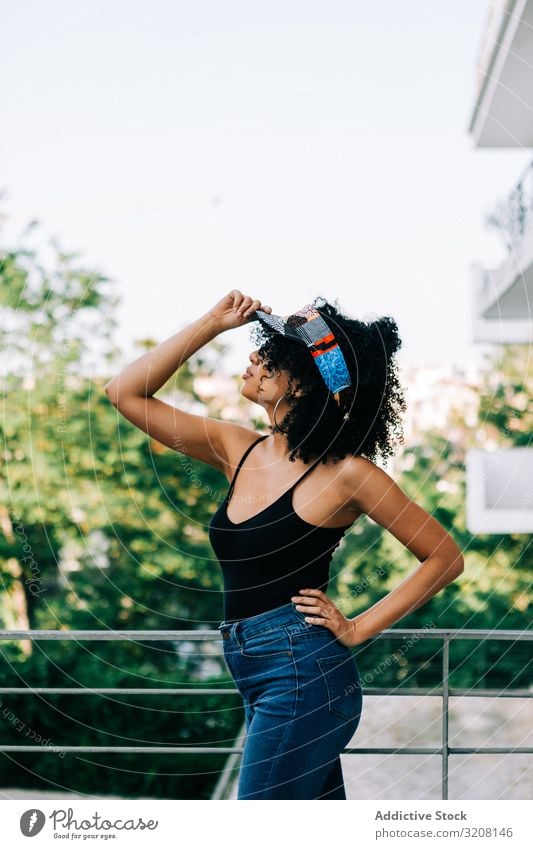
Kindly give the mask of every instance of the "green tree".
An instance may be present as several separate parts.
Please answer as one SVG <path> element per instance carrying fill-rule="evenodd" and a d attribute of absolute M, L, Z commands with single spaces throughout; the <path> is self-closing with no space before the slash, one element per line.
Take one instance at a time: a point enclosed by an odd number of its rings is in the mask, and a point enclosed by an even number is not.
<path fill-rule="evenodd" d="M 221 617 L 221 580 L 205 530 L 215 501 L 222 496 L 220 476 L 210 468 L 187 460 L 160 445 L 119 416 L 102 389 L 109 375 L 94 376 L 118 354 L 112 343 L 116 298 L 110 281 L 50 241 L 46 265 L 32 241 L 38 227 L 30 225 L 17 247 L 3 248 L 0 254 L 1 340 L 6 351 L 2 419 L 3 441 L 0 526 L 1 619 L 3 628 L 66 629 L 172 629 L 209 627 Z M 231 745 L 242 720 L 242 710 L 233 696 L 168 697 L 24 696 L 3 696 L 0 730 L 1 742 L 20 745 L 39 735 L 57 745 L 207 743 L 221 739 Z M 219 671 L 204 672 L 210 657 L 198 642 L 188 654 L 170 642 L 32 643 L 28 640 L 2 644 L 2 685 L 11 686 L 155 687 L 227 682 L 227 673 L 220 658 Z M 190 755 L 147 758 L 127 754 L 103 758 L 108 765 L 95 781 L 95 767 L 78 757 L 75 771 L 54 753 L 2 757 L 1 780 L 6 784 L 71 787 L 79 791 L 138 795 L 146 792 L 175 799 L 208 796 L 225 758 Z M 193 380 L 204 371 L 208 351 L 181 369 L 173 382 L 173 390 L 198 403 Z M 161 788 L 158 772 L 175 772 Z"/>

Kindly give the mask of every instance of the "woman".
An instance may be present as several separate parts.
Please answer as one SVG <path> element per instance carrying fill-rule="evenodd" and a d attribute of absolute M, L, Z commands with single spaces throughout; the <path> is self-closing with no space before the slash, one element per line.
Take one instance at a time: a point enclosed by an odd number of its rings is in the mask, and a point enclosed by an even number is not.
<path fill-rule="evenodd" d="M 226 663 L 243 699 L 247 731 L 239 776 L 238 799 L 346 799 L 340 756 L 359 724 L 362 707 L 361 679 L 351 648 L 378 634 L 424 603 L 463 572 L 463 558 L 453 539 L 430 514 L 412 501 L 374 460 L 390 456 L 401 437 L 401 413 L 406 408 L 393 357 L 401 344 L 395 322 L 386 316 L 368 324 L 345 316 L 332 304 L 309 304 L 287 318 L 272 315 L 272 308 L 234 289 L 203 316 L 128 366 L 105 386 L 108 397 L 124 416 L 159 442 L 218 468 L 231 483 L 226 497 L 214 515 L 208 532 L 224 576 L 224 620 L 219 624 Z M 242 386 L 242 396 L 262 406 L 269 418 L 271 432 L 260 436 L 249 427 L 183 412 L 152 396 L 190 356 L 222 332 L 255 320 L 258 348 L 252 353 Z M 374 606 L 348 619 L 326 594 L 331 556 L 347 529 L 363 513 L 390 531 L 420 562 L 411 574 Z"/>

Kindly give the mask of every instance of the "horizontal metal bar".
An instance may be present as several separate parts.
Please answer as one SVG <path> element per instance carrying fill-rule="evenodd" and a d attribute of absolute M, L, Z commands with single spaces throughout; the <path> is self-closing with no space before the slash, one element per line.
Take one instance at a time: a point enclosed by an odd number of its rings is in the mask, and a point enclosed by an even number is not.
<path fill-rule="evenodd" d="M 533 747 L 483 747 L 479 748 L 449 747 L 450 754 L 468 754 L 475 753 L 486 754 L 484 753 L 493 754 L 533 754 Z"/>
<path fill-rule="evenodd" d="M 197 688 L 66 688 L 42 687 L 8 688 L 0 688 L 0 694 L 54 694 L 77 695 L 159 695 L 191 695 L 238 694 L 239 690 L 235 688 L 207 688 L 203 689 Z"/>
<path fill-rule="evenodd" d="M 507 689 L 501 690 L 496 690 L 476 688 L 464 689 L 455 689 L 449 688 L 449 697 L 471 697 L 512 698 L 533 698 L 533 690 L 519 689 L 511 690 Z"/>
<path fill-rule="evenodd" d="M 119 753 L 133 753 L 172 754 L 183 753 L 198 754 L 202 753 L 211 754 L 223 754 L 242 753 L 242 748 L 238 749 L 231 747 L 188 747 L 184 746 L 148 747 L 130 747 L 126 746 L 122 747 L 110 746 L 63 746 L 59 745 L 49 746 L 18 746 L 0 745 L 0 752 L 57 752 L 61 751 L 68 752 Z"/>
<path fill-rule="evenodd" d="M 475 688 L 448 688 L 448 697 L 507 698 L 533 698 L 533 689 L 505 689 L 501 690 L 497 689 Z M 363 680 L 363 690 L 365 695 L 382 695 L 401 696 L 423 696 L 438 697 L 442 698 L 444 694 L 444 688 L 441 687 L 427 688 L 394 687 L 388 688 L 369 687 L 365 685 Z"/>
<path fill-rule="evenodd" d="M 382 748 L 346 748 L 342 753 L 349 754 L 400 754 L 404 755 L 421 754 L 426 754 L 443 755 L 442 747 L 429 748 L 417 747 L 413 748 L 407 747 L 386 747 Z M 460 748 L 448 747 L 448 752 L 450 755 L 457 754 L 504 754 L 508 753 L 523 754 L 529 754 L 533 753 L 533 748 L 529 747 L 490 747 L 468 748 Z"/>
<path fill-rule="evenodd" d="M 97 746 L 68 746 L 64 745 L 44 746 L 20 746 L 0 745 L 0 752 L 62 752 L 125 753 L 180 754 L 242 754 L 243 747 L 219 747 L 169 746 L 161 747 Z M 385 747 L 383 748 L 344 748 L 343 754 L 395 754 L 410 755 L 421 754 L 442 755 L 442 748 L 438 747 Z M 476 748 L 448 747 L 449 754 L 533 754 L 533 747 L 482 747 Z"/>
<path fill-rule="evenodd" d="M 32 694 L 99 695 L 192 695 L 239 694 L 239 690 L 234 688 L 105 688 L 29 687 L 8 687 L 0 688 L 0 694 L 12 694 L 23 695 Z M 533 698 L 533 690 L 520 689 L 510 690 L 483 689 L 470 688 L 466 689 L 449 689 L 449 697 Z M 368 687 L 364 686 L 365 695 L 420 696 L 443 697 L 443 688 L 416 688 L 400 687 L 388 688 Z"/>
<path fill-rule="evenodd" d="M 148 631 L 78 630 L 16 630 L 10 631 L 0 630 L 0 640 L 11 640 L 31 639 L 38 640 L 83 640 L 112 641 L 128 641 L 137 640 L 160 641 L 209 640 L 217 637 L 222 640 L 220 631 L 204 630 Z"/>
<path fill-rule="evenodd" d="M 98 640 L 107 641 L 155 640 L 196 641 L 203 640 L 222 639 L 219 630 L 150 630 L 128 630 L 124 631 L 102 630 L 0 630 L 0 640 L 21 640 L 25 639 L 44 640 Z M 533 630 L 489 630 L 467 629 L 438 629 L 386 629 L 370 639 L 387 638 L 403 639 L 415 636 L 419 639 L 466 639 L 483 640 L 487 639 L 502 640 L 533 640 Z"/>

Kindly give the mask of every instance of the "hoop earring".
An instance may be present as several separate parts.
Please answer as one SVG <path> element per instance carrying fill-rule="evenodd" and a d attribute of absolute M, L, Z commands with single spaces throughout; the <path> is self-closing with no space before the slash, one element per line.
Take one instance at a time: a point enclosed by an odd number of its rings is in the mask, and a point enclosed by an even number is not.
<path fill-rule="evenodd" d="M 273 427 L 274 431 L 276 431 L 282 433 L 286 433 L 289 431 L 283 429 L 277 424 L 276 419 L 276 412 L 278 405 L 283 398 L 285 397 L 286 393 L 284 393 L 278 400 L 275 405 L 273 413 L 274 426 Z"/>

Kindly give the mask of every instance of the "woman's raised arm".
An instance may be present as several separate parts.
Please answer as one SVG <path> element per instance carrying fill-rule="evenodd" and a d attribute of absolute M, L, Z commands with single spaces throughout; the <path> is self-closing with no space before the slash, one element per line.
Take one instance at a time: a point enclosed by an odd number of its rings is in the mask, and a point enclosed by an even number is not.
<path fill-rule="evenodd" d="M 106 384 L 105 389 L 108 398 L 124 417 L 158 441 L 179 452 L 193 457 L 214 466 L 224 473 L 231 464 L 232 445 L 237 450 L 253 433 L 250 429 L 234 423 L 188 413 L 152 397 L 192 355 L 222 332 L 245 324 L 257 308 L 271 311 L 271 307 L 261 307 L 261 301 L 244 295 L 238 290 L 232 290 L 211 309 L 198 319 L 127 366 Z"/>

